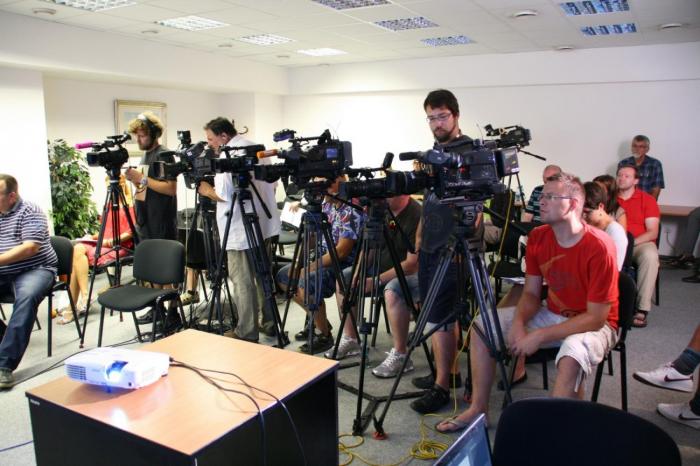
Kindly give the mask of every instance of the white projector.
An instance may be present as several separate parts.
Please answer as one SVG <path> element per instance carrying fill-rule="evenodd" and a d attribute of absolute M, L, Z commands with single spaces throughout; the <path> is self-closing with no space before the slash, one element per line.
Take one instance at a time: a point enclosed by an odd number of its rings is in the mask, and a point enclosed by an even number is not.
<path fill-rule="evenodd" d="M 132 389 L 136 389 L 152 384 L 163 376 L 167 375 L 169 366 L 169 356 L 163 353 L 104 347 L 106 348 L 97 348 L 72 356 L 65 361 L 66 372 L 69 378 L 81 382 L 96 385 Z"/>

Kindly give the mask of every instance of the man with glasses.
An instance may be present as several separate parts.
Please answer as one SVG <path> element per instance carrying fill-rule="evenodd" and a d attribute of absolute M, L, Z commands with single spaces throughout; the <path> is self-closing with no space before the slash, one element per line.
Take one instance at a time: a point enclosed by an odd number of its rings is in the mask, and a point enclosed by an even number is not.
<path fill-rule="evenodd" d="M 28 345 L 38 306 L 54 282 L 58 262 L 57 257 L 50 243 L 47 219 L 39 207 L 20 198 L 16 178 L 6 174 L 0 174 L 0 295 L 14 295 L 13 311 L 8 326 L 0 319 L 0 389 L 10 388 L 14 385 L 13 371 L 17 368 Z"/>
<path fill-rule="evenodd" d="M 584 204 L 584 190 L 578 178 L 562 173 L 546 182 L 540 201 L 541 220 L 545 225 L 535 228 L 529 235 L 526 257 L 526 273 L 524 289 L 516 307 L 499 308 L 499 320 L 511 354 L 517 357 L 531 355 L 541 347 L 560 347 L 556 360 L 557 374 L 552 392 L 553 397 L 583 398 L 585 390 L 584 380 L 602 360 L 615 343 L 618 314 L 618 277 L 614 244 L 606 233 L 582 222 L 581 217 Z M 480 338 L 471 338 L 472 402 L 469 408 L 459 415 L 439 423 L 436 427 L 439 432 L 455 432 L 463 429 L 480 414 L 488 411 L 490 393 L 495 372 L 495 361 Z M 546 303 L 540 301 L 544 281 L 549 285 Z M 475 325 L 482 325 L 481 319 L 477 317 Z"/>
<path fill-rule="evenodd" d="M 648 155 L 650 145 L 650 141 L 648 137 L 643 135 L 638 135 L 633 138 L 631 146 L 632 156 L 624 159 L 618 163 L 618 169 L 623 166 L 630 165 L 636 166 L 639 173 L 639 179 L 638 188 L 654 197 L 657 201 L 661 190 L 665 188 L 662 164 L 659 160 Z"/>
<path fill-rule="evenodd" d="M 416 238 L 416 249 L 419 253 L 418 277 L 421 302 L 424 302 L 433 277 L 435 276 L 443 249 L 447 244 L 454 227 L 453 208 L 442 204 L 435 194 L 427 189 L 424 194 L 423 211 Z M 430 375 L 413 379 L 413 385 L 427 390 L 422 397 L 412 402 L 410 406 L 416 411 L 423 414 L 437 411 L 449 402 L 449 388 L 461 384 L 459 375 L 450 377 L 457 347 L 456 321 L 444 325 L 431 335 L 436 368 L 436 379 Z M 436 148 L 459 141 L 472 141 L 469 137 L 462 135 L 459 125 L 459 105 L 454 93 L 441 89 L 430 92 L 423 103 L 427 122 L 434 137 Z M 453 311 L 457 296 L 457 270 L 456 263 L 452 262 L 448 268 L 430 312 L 427 330 L 429 330 L 447 317 Z"/>

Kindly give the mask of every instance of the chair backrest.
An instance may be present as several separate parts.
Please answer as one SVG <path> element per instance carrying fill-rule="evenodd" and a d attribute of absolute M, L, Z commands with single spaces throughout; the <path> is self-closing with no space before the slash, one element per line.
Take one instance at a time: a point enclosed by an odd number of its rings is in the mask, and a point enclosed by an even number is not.
<path fill-rule="evenodd" d="M 57 256 L 58 262 L 58 267 L 57 276 L 66 275 L 70 276 L 72 270 L 73 252 L 73 245 L 69 238 L 58 236 L 52 236 L 50 239 L 51 244 Z"/>
<path fill-rule="evenodd" d="M 624 465 L 647 466 L 658 465 L 681 466 L 681 459 L 677 445 L 669 435 L 653 423 L 627 412 L 601 404 L 585 401 L 555 398 L 533 398 L 514 402 L 504 410 L 499 421 L 494 444 L 493 460 L 494 466 L 548 466 L 552 465 L 583 466 L 614 466 Z"/>
<path fill-rule="evenodd" d="M 135 249 L 134 258 L 133 275 L 136 279 L 160 285 L 181 283 L 184 279 L 185 255 L 185 248 L 180 242 L 172 240 L 158 239 L 147 239 L 139 242 Z"/>
<path fill-rule="evenodd" d="M 490 209 L 501 216 L 505 218 L 510 208 L 510 219 L 505 220 L 513 220 L 515 217 L 515 213 L 516 209 L 514 207 L 515 193 L 511 190 L 507 190 L 507 192 L 495 194 L 490 203 Z M 504 222 L 493 215 L 491 219 L 493 225 L 499 228 L 503 228 Z"/>
<path fill-rule="evenodd" d="M 625 272 L 620 272 L 618 284 L 619 292 L 619 301 L 618 310 L 619 314 L 618 321 L 619 327 L 622 331 L 623 335 L 627 332 L 625 331 L 631 328 L 636 308 L 636 293 L 637 295 L 636 285 L 633 279 Z"/>
<path fill-rule="evenodd" d="M 633 259 L 634 241 L 634 237 L 630 231 L 626 232 L 628 242 L 623 264 L 623 268 L 627 269 L 633 266 Z"/>

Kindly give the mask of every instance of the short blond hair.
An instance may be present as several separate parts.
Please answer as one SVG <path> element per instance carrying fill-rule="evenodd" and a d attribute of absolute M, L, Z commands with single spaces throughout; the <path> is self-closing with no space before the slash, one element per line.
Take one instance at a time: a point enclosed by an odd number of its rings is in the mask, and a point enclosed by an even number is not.
<path fill-rule="evenodd" d="M 136 133 L 139 130 L 145 130 L 154 140 L 160 137 L 164 131 L 164 126 L 160 119 L 151 111 L 147 111 L 140 114 L 134 119 L 129 122 L 128 128 L 128 132 L 132 134 Z"/>
<path fill-rule="evenodd" d="M 549 177 L 547 181 L 560 182 L 564 186 L 566 195 L 578 200 L 578 205 L 577 209 L 581 214 L 585 201 L 585 192 L 583 184 L 579 178 L 572 174 L 561 172 L 560 173 Z"/>

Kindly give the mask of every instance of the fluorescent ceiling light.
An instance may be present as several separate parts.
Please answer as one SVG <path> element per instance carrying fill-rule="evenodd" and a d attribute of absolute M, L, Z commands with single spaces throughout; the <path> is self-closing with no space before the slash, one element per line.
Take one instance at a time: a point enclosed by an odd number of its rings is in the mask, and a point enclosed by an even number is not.
<path fill-rule="evenodd" d="M 537 10 L 527 9 L 529 10 L 524 10 L 513 13 L 512 16 L 514 18 L 525 18 L 538 16 L 538 14 L 539 14 Z"/>
<path fill-rule="evenodd" d="M 666 23 L 659 26 L 659 30 L 663 30 L 674 29 L 683 27 L 683 23 L 673 22 L 671 23 Z"/>
<path fill-rule="evenodd" d="M 311 0 L 317 3 L 332 8 L 336 10 L 342 10 L 358 8 L 369 7 L 391 4 L 388 0 Z"/>
<path fill-rule="evenodd" d="M 319 56 L 330 56 L 347 54 L 347 52 L 331 48 L 316 48 L 318 49 L 313 49 L 297 50 L 297 53 L 318 57 Z"/>
<path fill-rule="evenodd" d="M 136 4 L 136 2 L 132 0 L 43 0 L 49 3 L 57 4 L 94 12 L 123 7 L 131 6 Z"/>
<path fill-rule="evenodd" d="M 427 45 L 435 47 L 468 44 L 472 42 L 468 37 L 461 35 L 456 36 L 452 36 L 433 38 L 424 39 L 420 40 Z"/>
<path fill-rule="evenodd" d="M 586 1 L 564 2 L 559 4 L 567 16 L 591 15 L 598 14 L 604 14 L 629 11 L 628 0 L 596 0 L 594 1 Z"/>
<path fill-rule="evenodd" d="M 625 23 L 621 24 L 582 27 L 581 31 L 584 35 L 591 36 L 618 35 L 623 34 L 636 33 L 637 31 L 635 23 Z"/>
<path fill-rule="evenodd" d="M 228 24 L 206 18 L 190 15 L 192 16 L 187 16 L 156 21 L 155 23 L 163 26 L 190 31 L 195 31 L 211 29 L 229 26 Z"/>
<path fill-rule="evenodd" d="M 256 35 L 246 36 L 236 39 L 236 40 L 256 45 L 260 45 L 264 46 L 275 45 L 291 42 L 294 40 L 289 38 L 272 34 L 263 34 L 261 35 Z"/>
<path fill-rule="evenodd" d="M 374 22 L 374 24 L 387 29 L 395 31 L 417 29 L 424 28 L 437 27 L 437 24 L 424 17 L 415 17 L 411 18 L 407 18 L 381 21 Z"/>

